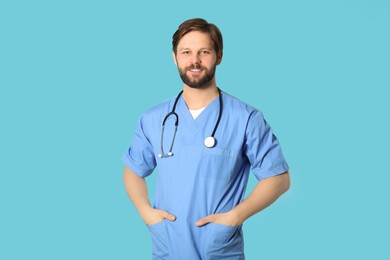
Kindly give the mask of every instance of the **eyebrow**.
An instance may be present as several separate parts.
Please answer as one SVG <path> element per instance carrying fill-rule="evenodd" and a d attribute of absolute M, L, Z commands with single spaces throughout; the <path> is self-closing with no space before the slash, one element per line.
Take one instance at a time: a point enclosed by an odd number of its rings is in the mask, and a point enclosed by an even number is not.
<path fill-rule="evenodd" d="M 203 47 L 199 49 L 202 50 L 208 50 L 212 51 L 214 49 L 207 47 Z M 187 47 L 183 48 L 178 49 L 178 51 L 189 50 L 191 49 Z"/>

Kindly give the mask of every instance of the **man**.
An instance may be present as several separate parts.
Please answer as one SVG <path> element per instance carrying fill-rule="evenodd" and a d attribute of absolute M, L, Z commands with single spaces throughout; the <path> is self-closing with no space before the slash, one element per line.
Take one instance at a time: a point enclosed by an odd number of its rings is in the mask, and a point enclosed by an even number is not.
<path fill-rule="evenodd" d="M 126 165 L 124 173 L 124 182 L 128 194 L 151 233 L 153 245 L 153 259 L 244 259 L 244 250 L 242 224 L 246 219 L 270 205 L 289 188 L 289 180 L 288 167 L 278 142 L 260 111 L 250 106 L 222 91 L 217 87 L 215 77 L 216 66 L 221 63 L 223 51 L 222 35 L 217 27 L 202 19 L 190 19 L 181 24 L 173 36 L 173 58 L 184 84 L 182 93 L 175 97 L 147 111 L 140 120 L 130 148 L 123 158 Z M 154 205 L 150 205 L 145 177 L 151 174 L 156 167 L 158 168 Z M 245 200 L 244 197 L 250 168 L 260 182 Z"/>

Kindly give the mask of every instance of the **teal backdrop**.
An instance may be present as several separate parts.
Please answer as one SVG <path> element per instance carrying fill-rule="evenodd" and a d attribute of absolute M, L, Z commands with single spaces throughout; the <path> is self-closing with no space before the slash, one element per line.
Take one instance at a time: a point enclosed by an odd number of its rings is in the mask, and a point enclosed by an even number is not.
<path fill-rule="evenodd" d="M 123 164 L 120 158 L 130 144 L 138 117 L 150 107 L 177 94 L 182 85 L 171 55 L 171 37 L 179 24 L 188 18 L 201 17 L 220 26 L 225 41 L 224 60 L 217 70 L 217 83 L 225 91 L 262 110 L 280 141 L 290 166 L 292 183 L 290 190 L 273 205 L 244 223 L 246 259 L 297 259 L 301 260 L 338 259 L 390 259 L 389 244 L 389 198 L 390 172 L 385 163 L 389 160 L 390 16 L 390 2 L 385 0 L 269 1 L 73 1 L 0 1 L 0 260 L 26 259 L 151 259 L 151 244 L 148 231 L 126 194 L 122 181 Z M 253 175 L 249 181 L 248 193 L 256 183 Z M 151 176 L 147 181 L 152 189 L 156 180 Z"/>

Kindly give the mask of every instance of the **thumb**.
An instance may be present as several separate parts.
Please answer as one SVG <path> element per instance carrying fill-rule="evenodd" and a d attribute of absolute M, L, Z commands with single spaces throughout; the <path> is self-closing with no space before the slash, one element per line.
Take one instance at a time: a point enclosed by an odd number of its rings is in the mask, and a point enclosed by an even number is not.
<path fill-rule="evenodd" d="M 175 216 L 171 214 L 166 211 L 162 210 L 161 213 L 162 213 L 162 217 L 165 219 L 167 219 L 171 221 L 175 221 L 176 220 L 176 216 Z"/>
<path fill-rule="evenodd" d="M 202 226 L 209 223 L 214 221 L 214 215 L 210 215 L 208 216 L 207 216 L 199 220 L 194 224 L 197 226 Z"/>

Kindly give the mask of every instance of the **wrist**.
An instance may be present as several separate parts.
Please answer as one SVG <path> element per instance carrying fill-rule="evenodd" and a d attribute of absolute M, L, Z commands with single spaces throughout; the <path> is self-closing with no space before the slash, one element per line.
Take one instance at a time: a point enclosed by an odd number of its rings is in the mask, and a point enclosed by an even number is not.
<path fill-rule="evenodd" d="M 138 211 L 139 213 L 142 217 L 146 215 L 150 215 L 148 214 L 154 209 L 149 205 L 145 205 L 138 207 Z"/>
<path fill-rule="evenodd" d="M 235 208 L 233 209 L 228 213 L 231 215 L 232 221 L 233 221 L 235 226 L 237 226 L 241 225 L 244 221 L 245 219 L 241 216 L 240 211 Z"/>

